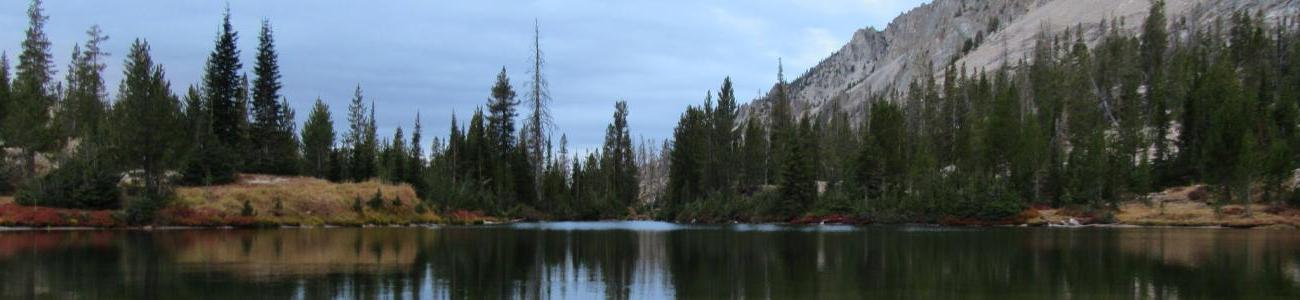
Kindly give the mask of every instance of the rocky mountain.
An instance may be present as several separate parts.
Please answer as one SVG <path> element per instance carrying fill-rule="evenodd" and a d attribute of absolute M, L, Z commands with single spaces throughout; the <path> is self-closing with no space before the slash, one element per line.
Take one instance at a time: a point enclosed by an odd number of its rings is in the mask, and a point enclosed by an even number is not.
<path fill-rule="evenodd" d="M 934 76 L 950 63 L 966 67 L 968 71 L 997 68 L 1010 61 L 1028 60 L 1036 38 L 1041 34 L 1054 34 L 1077 26 L 1083 30 L 1090 46 L 1100 39 L 1101 21 L 1118 20 L 1124 29 L 1137 33 L 1149 8 L 1151 0 L 935 0 L 904 13 L 889 23 L 885 29 L 866 28 L 856 31 L 849 43 L 789 83 L 795 113 L 816 113 L 837 105 L 859 118 L 870 95 L 885 92 L 905 93 L 908 85 L 921 76 Z M 1242 9 L 1261 12 L 1268 22 L 1277 22 L 1297 16 L 1300 0 L 1166 0 L 1166 10 L 1173 38 L 1184 36 L 1202 26 L 1226 19 L 1233 12 Z M 765 115 L 770 108 L 768 99 L 761 98 L 741 107 L 742 116 Z"/>

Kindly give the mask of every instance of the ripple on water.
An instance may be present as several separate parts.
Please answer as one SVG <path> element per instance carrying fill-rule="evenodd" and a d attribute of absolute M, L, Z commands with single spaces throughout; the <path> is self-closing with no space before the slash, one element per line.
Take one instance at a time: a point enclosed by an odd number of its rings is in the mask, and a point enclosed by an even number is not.
<path fill-rule="evenodd" d="M 562 222 L 534 222 L 510 224 L 508 228 L 531 230 L 581 231 L 621 230 L 638 231 L 666 231 L 677 230 L 686 228 L 686 226 L 666 222 L 650 221 L 619 221 L 597 222 L 576 222 L 564 221 Z"/>
<path fill-rule="evenodd" d="M 563 221 L 559 222 L 534 222 L 516 223 L 504 225 L 508 228 L 522 230 L 586 231 L 626 230 L 630 231 L 653 232 L 698 229 L 714 229 L 721 228 L 726 230 L 746 232 L 795 231 L 808 232 L 845 232 L 857 230 L 859 228 L 851 225 L 835 225 L 831 224 L 819 225 L 754 224 L 706 225 L 697 225 L 679 224 L 667 222 L 653 221 Z"/>

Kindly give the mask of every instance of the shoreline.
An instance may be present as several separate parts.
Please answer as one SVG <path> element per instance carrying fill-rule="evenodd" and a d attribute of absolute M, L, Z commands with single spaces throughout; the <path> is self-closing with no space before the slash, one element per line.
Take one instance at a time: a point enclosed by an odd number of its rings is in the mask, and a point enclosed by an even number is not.
<path fill-rule="evenodd" d="M 310 229 L 350 228 L 410 228 L 423 227 L 427 228 L 449 226 L 472 227 L 483 227 L 527 223 L 580 222 L 618 222 L 639 221 L 662 222 L 676 225 L 693 226 L 767 225 L 802 227 L 824 226 L 828 225 L 856 227 L 889 226 L 906 226 L 952 228 L 1040 228 L 1073 229 L 1105 228 L 1110 229 L 1178 228 L 1199 229 L 1262 230 L 1300 230 L 1300 225 L 1281 223 L 1258 224 L 1247 226 L 1237 226 L 1221 224 L 1210 225 L 1197 223 L 1177 224 L 1094 223 L 1090 224 L 1068 225 L 1041 223 L 984 224 L 980 225 L 965 224 L 957 225 L 952 224 L 911 222 L 893 223 L 860 222 L 854 223 L 807 223 L 785 222 L 759 222 L 689 223 L 654 220 L 612 219 L 610 220 L 546 220 L 508 221 L 492 223 L 452 223 L 448 222 L 428 223 L 382 224 L 332 224 L 310 225 L 262 225 L 244 226 L 238 225 L 194 226 L 172 225 L 120 226 L 97 227 L 93 226 L 24 226 L 0 225 L 0 232 L 61 231 L 164 231 L 187 230 Z"/>
<path fill-rule="evenodd" d="M 122 209 L 89 210 L 17 205 L 9 196 L 0 196 L 0 231 L 159 230 L 291 228 L 463 226 L 487 226 L 525 222 L 581 222 L 594 220 L 549 219 L 545 216 L 530 218 L 513 218 L 460 209 L 437 212 L 417 197 L 410 185 L 393 185 L 373 181 L 354 183 L 334 183 L 312 178 L 296 177 L 279 177 L 250 174 L 242 176 L 240 182 L 224 185 L 177 188 L 177 200 L 158 211 L 151 225 L 131 225 L 124 222 Z M 1104 227 L 1278 229 L 1300 229 L 1300 208 L 1258 203 L 1248 209 L 1238 204 L 1210 206 L 1203 185 L 1173 188 L 1150 195 L 1146 201 L 1127 201 L 1092 209 L 1076 205 L 1059 207 L 1031 206 L 1015 216 L 999 220 L 983 220 L 952 217 L 912 220 L 881 220 L 865 214 L 807 214 L 782 222 L 755 222 L 763 219 L 735 220 L 655 220 L 641 214 L 600 221 L 658 221 L 684 225 L 783 225 L 790 226 L 830 224 L 857 226 L 886 225 L 909 225 L 951 227 L 1040 227 L 1073 228 Z"/>

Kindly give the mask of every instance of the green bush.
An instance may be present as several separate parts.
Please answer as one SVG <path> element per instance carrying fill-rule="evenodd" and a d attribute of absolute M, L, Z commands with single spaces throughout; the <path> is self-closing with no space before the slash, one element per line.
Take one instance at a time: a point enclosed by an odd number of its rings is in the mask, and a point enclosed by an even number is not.
<path fill-rule="evenodd" d="M 152 223 L 157 212 L 164 207 L 170 202 L 174 195 L 170 190 L 165 190 L 161 194 L 155 195 L 151 195 L 147 193 L 140 193 L 137 195 L 128 197 L 124 213 L 124 220 L 129 224 L 136 225 L 140 225 Z"/>
<path fill-rule="evenodd" d="M 277 196 L 274 200 L 274 204 L 272 210 L 272 214 L 277 217 L 285 215 L 284 214 L 284 208 L 282 199 L 278 197 Z"/>
<path fill-rule="evenodd" d="M 56 207 L 78 209 L 116 209 L 121 207 L 122 194 L 119 185 L 121 177 L 117 171 L 107 166 L 104 159 L 99 159 L 94 150 L 87 148 L 64 160 L 59 167 L 43 177 L 30 181 L 18 191 L 15 201 L 20 205 Z"/>
<path fill-rule="evenodd" d="M 377 190 L 375 195 L 367 202 L 367 206 L 372 210 L 377 210 L 382 209 L 384 204 L 384 200 L 381 191 Z"/>
<path fill-rule="evenodd" d="M 240 215 L 244 217 L 251 217 L 256 215 L 256 212 L 254 208 L 249 200 L 245 199 L 243 202 L 241 211 Z"/>

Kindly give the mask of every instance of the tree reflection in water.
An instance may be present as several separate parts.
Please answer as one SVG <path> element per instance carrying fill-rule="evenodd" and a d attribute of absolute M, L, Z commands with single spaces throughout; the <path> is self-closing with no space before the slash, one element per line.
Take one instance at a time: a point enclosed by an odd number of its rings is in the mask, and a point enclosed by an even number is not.
<path fill-rule="evenodd" d="M 308 298 L 444 298 L 467 299 L 504 298 L 917 298 L 1014 299 L 1077 297 L 1093 298 L 1300 298 L 1300 235 L 1287 231 L 1153 228 L 1059 230 L 1042 228 L 840 227 L 790 227 L 770 225 L 686 226 L 649 222 L 612 222 L 604 223 L 552 223 L 478 227 L 116 231 L 0 231 L 0 298 Z"/>

